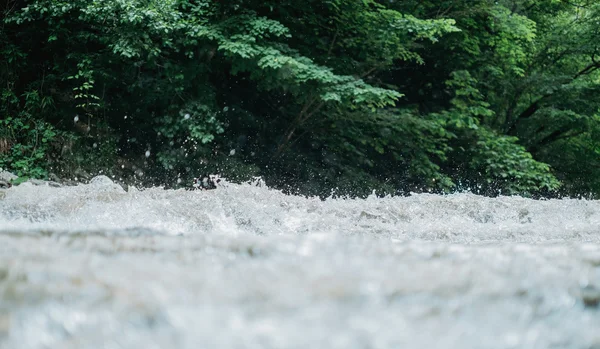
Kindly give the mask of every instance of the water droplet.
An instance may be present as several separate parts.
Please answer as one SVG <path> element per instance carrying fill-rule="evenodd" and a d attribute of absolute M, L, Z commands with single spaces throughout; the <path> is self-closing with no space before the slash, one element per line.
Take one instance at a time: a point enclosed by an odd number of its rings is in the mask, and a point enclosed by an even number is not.
<path fill-rule="evenodd" d="M 93 148 L 97 148 L 98 146 L 97 142 L 96 144 L 95 142 L 93 145 Z"/>
<path fill-rule="evenodd" d="M 236 152 L 235 149 L 232 149 L 229 153 L 230 157 L 231 156 L 235 155 Z"/>
<path fill-rule="evenodd" d="M 146 158 L 148 158 L 150 155 L 151 154 L 149 150 L 148 149 L 145 153 Z"/>
<path fill-rule="evenodd" d="M 190 114 L 188 113 L 187 112 L 184 116 L 184 120 L 185 118 L 186 120 L 190 118 Z"/>
<path fill-rule="evenodd" d="M 79 117 L 77 114 L 74 118 L 74 122 L 77 123 L 79 121 Z"/>

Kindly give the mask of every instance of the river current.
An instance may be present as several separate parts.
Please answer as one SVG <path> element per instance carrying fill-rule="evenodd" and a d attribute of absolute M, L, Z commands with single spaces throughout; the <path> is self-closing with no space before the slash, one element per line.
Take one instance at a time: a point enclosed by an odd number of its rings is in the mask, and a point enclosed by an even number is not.
<path fill-rule="evenodd" d="M 487 198 L 468 194 L 352 199 L 320 199 L 289 196 L 263 186 L 229 184 L 212 191 L 165 190 L 158 188 L 126 191 L 103 176 L 86 185 L 56 188 L 25 183 L 0 193 L 0 349 L 82 348 L 198 349 L 261 348 L 335 349 L 424 348 L 600 348 L 600 202 L 568 199 L 538 201 L 517 197 Z"/>

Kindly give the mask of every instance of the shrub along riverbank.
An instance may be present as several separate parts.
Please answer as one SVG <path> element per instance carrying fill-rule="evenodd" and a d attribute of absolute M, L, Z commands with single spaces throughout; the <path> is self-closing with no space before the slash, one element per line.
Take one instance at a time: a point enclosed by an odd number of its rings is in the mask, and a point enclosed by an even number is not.
<path fill-rule="evenodd" d="M 233 181 L 262 175 L 268 185 L 296 193 L 329 196 L 334 190 L 337 195 L 404 194 L 413 191 L 448 192 L 467 189 L 484 195 L 515 194 L 538 196 L 596 196 L 600 191 L 599 120 L 600 5 L 589 1 L 522 0 L 512 1 L 464 0 L 455 1 L 311 0 L 306 1 L 126 0 L 91 1 L 9 0 L 0 6 L 3 16 L 0 33 L 0 167 L 24 177 L 47 178 L 51 173 L 60 178 L 82 178 L 100 173 L 147 185 L 162 184 L 173 187 L 189 183 L 201 173 L 219 173 Z"/>

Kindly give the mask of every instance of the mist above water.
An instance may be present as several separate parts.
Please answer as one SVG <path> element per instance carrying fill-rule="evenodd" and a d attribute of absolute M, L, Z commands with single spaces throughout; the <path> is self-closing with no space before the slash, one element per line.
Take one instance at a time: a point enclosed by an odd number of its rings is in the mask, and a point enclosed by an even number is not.
<path fill-rule="evenodd" d="M 290 196 L 261 186 L 229 184 L 212 191 L 163 190 L 159 188 L 125 191 L 104 176 L 85 186 L 55 188 L 25 184 L 7 190 L 0 202 L 0 348 L 431 348 L 600 348 L 600 297 L 600 202 L 581 200 L 557 200 L 537 201 L 516 197 L 487 198 L 466 194 L 444 196 L 420 194 L 409 197 L 325 200 Z"/>

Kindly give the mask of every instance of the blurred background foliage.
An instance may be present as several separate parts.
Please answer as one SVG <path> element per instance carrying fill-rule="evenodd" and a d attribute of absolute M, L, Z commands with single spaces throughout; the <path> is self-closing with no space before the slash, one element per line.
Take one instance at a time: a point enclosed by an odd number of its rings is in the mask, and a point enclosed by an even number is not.
<path fill-rule="evenodd" d="M 229 0 L 7 0 L 0 5 L 3 16 L 0 32 L 0 166 L 24 177 L 82 178 L 99 172 L 144 185 L 186 186 L 199 173 L 215 172 L 239 182 L 261 175 L 268 185 L 293 193 L 308 195 L 367 196 L 375 190 L 379 195 L 466 190 L 485 195 L 514 194 L 538 197 L 567 196 L 597 197 L 600 192 L 600 74 L 600 4 L 589 0 L 427 0 L 305 0 Z"/>

